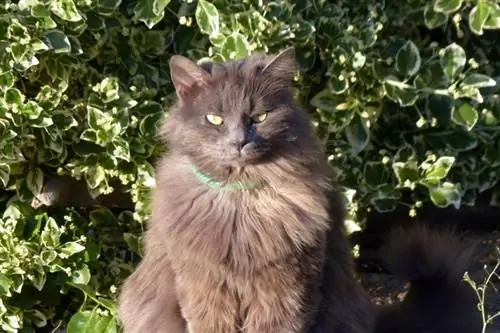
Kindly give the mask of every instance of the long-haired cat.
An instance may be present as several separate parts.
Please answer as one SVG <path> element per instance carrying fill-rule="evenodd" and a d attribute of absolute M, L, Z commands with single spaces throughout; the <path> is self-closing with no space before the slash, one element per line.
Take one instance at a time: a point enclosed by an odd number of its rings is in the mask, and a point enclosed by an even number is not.
<path fill-rule="evenodd" d="M 157 185 L 154 196 L 151 216 L 145 237 L 145 255 L 135 271 L 122 286 L 119 309 L 125 333 L 339 333 L 367 333 L 373 330 L 372 308 L 369 299 L 354 278 L 351 249 L 344 232 L 344 204 L 334 182 L 334 175 L 314 134 L 307 116 L 294 104 L 291 89 L 296 67 L 294 49 L 288 49 L 274 55 L 256 54 L 241 60 L 198 65 L 183 56 L 174 56 L 170 63 L 171 76 L 179 100 L 164 121 L 161 131 L 170 151 L 157 164 Z"/>

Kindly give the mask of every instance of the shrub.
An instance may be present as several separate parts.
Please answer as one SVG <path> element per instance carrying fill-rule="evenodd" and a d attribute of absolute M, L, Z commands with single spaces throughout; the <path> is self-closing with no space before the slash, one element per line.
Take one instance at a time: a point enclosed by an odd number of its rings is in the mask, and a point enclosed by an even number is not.
<path fill-rule="evenodd" d="M 412 215 L 426 201 L 439 207 L 473 205 L 477 194 L 496 187 L 500 174 L 499 34 L 494 30 L 500 28 L 500 5 L 494 0 L 411 0 L 388 5 L 379 0 L 329 2 L 324 0 L 305 1 L 147 0 L 8 0 L 0 2 L 0 181 L 3 185 L 0 202 L 4 212 L 0 222 L 0 329 L 7 332 L 31 332 L 67 326 L 68 332 L 80 332 L 88 325 L 96 332 L 118 331 L 115 303 L 117 286 L 128 276 L 141 256 L 141 233 L 148 215 L 148 196 L 154 185 L 154 160 L 163 149 L 156 140 L 155 128 L 174 96 L 167 65 L 171 54 L 182 54 L 197 59 L 205 57 L 221 60 L 239 58 L 256 51 L 275 52 L 289 45 L 295 45 L 301 70 L 296 81 L 297 98 L 309 111 L 332 164 L 336 166 L 349 203 L 351 226 L 359 227 L 368 211 L 390 212 L 398 205 L 407 205 Z"/>

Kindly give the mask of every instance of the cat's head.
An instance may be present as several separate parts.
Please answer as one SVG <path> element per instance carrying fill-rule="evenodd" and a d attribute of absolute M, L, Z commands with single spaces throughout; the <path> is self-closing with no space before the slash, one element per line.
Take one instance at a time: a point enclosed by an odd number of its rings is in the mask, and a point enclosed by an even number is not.
<path fill-rule="evenodd" d="M 172 57 L 170 63 L 171 76 L 178 99 L 177 105 L 172 109 L 163 126 L 162 133 L 171 148 L 203 164 L 215 164 L 221 167 L 240 167 L 267 162 L 280 155 L 291 151 L 304 128 L 305 119 L 301 111 L 293 106 L 291 91 L 293 79 L 296 69 L 295 54 L 292 47 L 274 55 L 256 54 L 240 60 L 222 63 L 205 63 L 198 64 L 182 56 L 177 55 Z"/>

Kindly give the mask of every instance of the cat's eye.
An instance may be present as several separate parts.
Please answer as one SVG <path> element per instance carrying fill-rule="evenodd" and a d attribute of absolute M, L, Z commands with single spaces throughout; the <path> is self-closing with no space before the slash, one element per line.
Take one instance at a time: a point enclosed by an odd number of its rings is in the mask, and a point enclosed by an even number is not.
<path fill-rule="evenodd" d="M 223 124 L 224 121 L 223 118 L 214 114 L 207 114 L 206 116 L 206 120 L 213 125 L 219 126 Z"/>
<path fill-rule="evenodd" d="M 267 112 L 265 112 L 257 114 L 252 117 L 253 122 L 257 123 L 261 123 L 265 121 L 266 120 L 268 115 Z"/>

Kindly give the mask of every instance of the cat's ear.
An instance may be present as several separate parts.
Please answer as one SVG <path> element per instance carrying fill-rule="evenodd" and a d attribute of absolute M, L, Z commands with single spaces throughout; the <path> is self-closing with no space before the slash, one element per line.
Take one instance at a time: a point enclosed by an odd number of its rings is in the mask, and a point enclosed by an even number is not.
<path fill-rule="evenodd" d="M 177 94 L 178 98 L 184 101 L 195 96 L 193 95 L 200 90 L 199 89 L 207 84 L 210 75 L 202 68 L 184 56 L 178 55 L 173 55 L 169 62 L 170 68 L 170 75 Z"/>
<path fill-rule="evenodd" d="M 295 73 L 297 69 L 295 50 L 292 46 L 280 52 L 271 59 L 271 60 L 264 68 L 261 73 L 266 75 L 270 75 L 284 80 L 288 82 L 291 82 Z"/>

